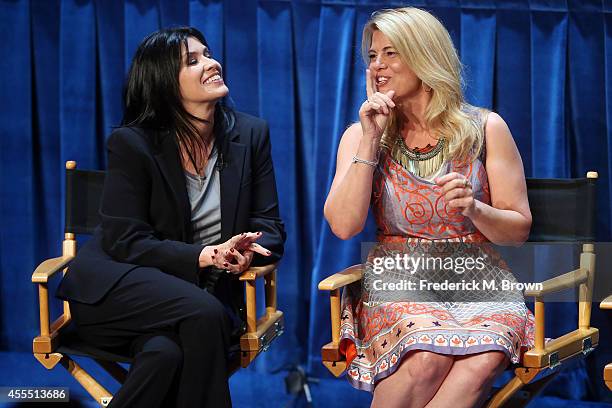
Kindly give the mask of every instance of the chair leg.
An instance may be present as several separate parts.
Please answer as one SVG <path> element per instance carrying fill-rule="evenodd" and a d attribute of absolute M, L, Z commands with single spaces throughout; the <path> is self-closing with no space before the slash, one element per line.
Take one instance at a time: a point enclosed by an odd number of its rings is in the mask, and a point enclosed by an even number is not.
<path fill-rule="evenodd" d="M 101 360 L 95 359 L 96 363 L 99 365 L 107 372 L 117 381 L 122 385 L 125 381 L 127 376 L 127 370 L 116 362 L 112 361 Z"/>
<path fill-rule="evenodd" d="M 346 370 L 347 365 L 346 361 L 323 361 L 323 365 L 336 377 L 340 377 Z"/>
<path fill-rule="evenodd" d="M 518 390 L 509 395 L 507 399 L 500 404 L 505 408 L 524 408 L 541 392 L 558 373 L 556 372 L 543 377 L 536 381 L 525 384 L 520 391 L 519 393 Z"/>
<path fill-rule="evenodd" d="M 46 368 L 50 370 L 56 366 L 64 357 L 61 353 L 33 353 L 34 357 Z"/>
<path fill-rule="evenodd" d="M 522 388 L 524 384 L 518 376 L 514 376 L 507 384 L 494 395 L 488 403 L 486 407 L 489 408 L 498 408 L 504 405 L 510 397 L 520 389 Z"/>
<path fill-rule="evenodd" d="M 102 406 L 107 406 L 112 398 L 112 394 L 107 390 L 92 377 L 73 360 L 65 355 L 61 362 L 64 367 L 85 389 L 94 399 L 99 404 Z"/>
<path fill-rule="evenodd" d="M 528 397 L 522 400 L 520 405 L 513 405 L 513 407 L 519 408 L 524 407 L 547 386 L 550 381 L 556 377 L 559 371 L 557 371 L 529 384 L 525 385 L 524 390 L 527 391 Z"/>
<path fill-rule="evenodd" d="M 259 352 L 257 350 L 255 351 L 241 351 L 241 361 L 240 366 L 243 368 L 247 368 L 252 361 L 258 356 Z"/>

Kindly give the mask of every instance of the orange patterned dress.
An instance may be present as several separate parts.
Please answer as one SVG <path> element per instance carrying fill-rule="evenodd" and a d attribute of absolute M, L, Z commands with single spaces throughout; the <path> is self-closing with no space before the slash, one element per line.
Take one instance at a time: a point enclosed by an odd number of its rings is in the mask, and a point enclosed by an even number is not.
<path fill-rule="evenodd" d="M 396 276 L 398 270 L 372 275 L 373 259 L 378 254 L 414 253 L 429 248 L 436 243 L 445 243 L 443 252 L 456 249 L 458 245 L 473 245 L 472 250 L 485 255 L 485 276 L 495 280 L 503 279 L 516 281 L 501 258 L 497 255 L 488 241 L 475 227 L 468 218 L 446 207 L 440 195 L 440 189 L 435 183 L 412 174 L 394 160 L 387 150 L 383 149 L 374 178 L 372 206 L 378 229 L 378 242 L 369 254 L 364 271 L 364 279 L 346 287 L 342 296 L 341 333 L 341 350 L 347 358 L 347 378 L 355 388 L 372 391 L 378 381 L 390 375 L 398 368 L 403 357 L 410 351 L 423 350 L 450 355 L 463 355 L 488 351 L 503 351 L 514 364 L 519 361 L 521 353 L 534 343 L 534 315 L 526 308 L 521 292 L 501 291 L 483 299 L 461 298 L 461 291 L 420 291 L 418 296 L 393 299 L 377 296 L 372 286 L 367 284 L 367 276 Z M 454 171 L 463 174 L 472 184 L 475 198 L 490 205 L 489 189 L 483 154 L 468 166 L 446 161 L 438 172 L 438 176 Z M 408 280 L 422 279 L 433 272 L 420 270 L 417 274 L 406 273 Z"/>

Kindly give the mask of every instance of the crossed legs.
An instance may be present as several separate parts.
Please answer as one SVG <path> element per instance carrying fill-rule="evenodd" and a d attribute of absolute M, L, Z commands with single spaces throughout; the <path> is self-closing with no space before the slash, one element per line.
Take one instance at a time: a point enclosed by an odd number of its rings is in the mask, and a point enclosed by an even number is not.
<path fill-rule="evenodd" d="M 134 355 L 134 360 L 125 382 L 112 399 L 110 407 L 145 407 L 149 408 L 166 406 L 179 407 L 231 407 L 227 376 L 227 351 L 229 347 L 230 321 L 223 305 L 214 296 L 192 284 L 152 268 L 138 267 L 124 276 L 102 301 L 94 305 L 71 302 L 71 309 L 79 334 L 85 341 L 102 349 Z"/>
<path fill-rule="evenodd" d="M 372 408 L 389 407 L 397 407 L 416 408 L 427 407 L 431 408 L 452 406 L 458 408 L 479 406 L 486 398 L 495 378 L 505 369 L 508 359 L 503 352 L 494 351 L 462 356 L 454 356 L 438 354 L 426 351 L 414 351 L 404 358 L 400 366 L 395 373 L 379 382 L 376 386 L 372 403 Z"/>

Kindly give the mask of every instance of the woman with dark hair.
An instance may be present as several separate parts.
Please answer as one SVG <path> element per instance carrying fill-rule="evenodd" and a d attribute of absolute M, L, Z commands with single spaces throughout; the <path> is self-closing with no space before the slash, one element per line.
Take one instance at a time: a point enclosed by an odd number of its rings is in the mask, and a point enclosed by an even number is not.
<path fill-rule="evenodd" d="M 68 300 L 79 336 L 92 345 L 116 353 L 128 353 L 134 357 L 127 379 L 111 401 L 110 407 L 151 407 L 165 405 L 181 407 L 216 407 L 231 406 L 227 375 L 227 353 L 231 338 L 243 330 L 243 291 L 235 276 L 250 266 L 276 262 L 282 257 L 285 234 L 279 215 L 268 128 L 263 120 L 228 109 L 221 102 L 228 92 L 219 63 L 213 59 L 204 36 L 194 28 L 182 27 L 161 30 L 150 35 L 139 46 L 129 72 L 125 94 L 125 111 L 122 125 L 108 138 L 108 166 L 100 212 L 102 221 L 95 234 L 79 252 L 60 286 L 59 296 Z"/>

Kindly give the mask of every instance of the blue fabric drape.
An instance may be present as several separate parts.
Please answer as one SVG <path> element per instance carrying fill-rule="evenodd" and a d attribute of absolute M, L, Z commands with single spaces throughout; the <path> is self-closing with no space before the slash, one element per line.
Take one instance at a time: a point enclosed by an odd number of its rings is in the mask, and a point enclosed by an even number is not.
<path fill-rule="evenodd" d="M 38 325 L 36 288 L 29 282 L 31 271 L 41 260 L 59 253 L 62 235 L 63 162 L 75 159 L 81 168 L 105 168 L 105 139 L 120 120 L 122 85 L 134 51 L 144 36 L 163 26 L 189 24 L 203 31 L 216 58 L 223 64 L 234 108 L 265 118 L 270 124 L 282 215 L 287 225 L 288 241 L 279 276 L 279 306 L 286 314 L 286 333 L 266 356 L 258 358 L 255 369 L 264 371 L 306 361 L 311 372 L 327 376 L 320 364 L 319 348 L 330 339 L 327 294 L 317 291 L 317 283 L 323 278 L 360 260 L 361 243 L 373 239 L 374 227 L 371 221 L 361 235 L 345 243 L 334 237 L 321 214 L 335 167 L 335 157 L 340 137 L 349 124 L 357 120 L 357 111 L 365 96 L 364 67 L 360 54 L 361 29 L 373 10 L 410 4 L 427 8 L 437 15 L 449 30 L 466 68 L 466 95 L 471 103 L 495 109 L 507 120 L 519 148 L 528 177 L 578 177 L 590 170 L 598 170 L 599 239 L 611 240 L 610 162 L 612 155 L 612 5 L 611 1 L 545 0 L 436 0 L 407 2 L 361 1 L 117 0 L 0 0 L 0 79 L 0 317 L 2 350 L 28 350 Z M 571 371 L 547 392 L 569 398 L 609 399 L 601 384 L 601 363 L 612 360 L 609 345 L 611 318 L 593 309 L 593 325 L 602 328 L 601 348 L 581 368 Z M 572 304 L 551 305 L 551 310 L 546 327 L 556 333 L 571 328 L 577 312 Z M 556 258 L 547 253 L 534 255 L 534 262 L 544 264 Z"/>

